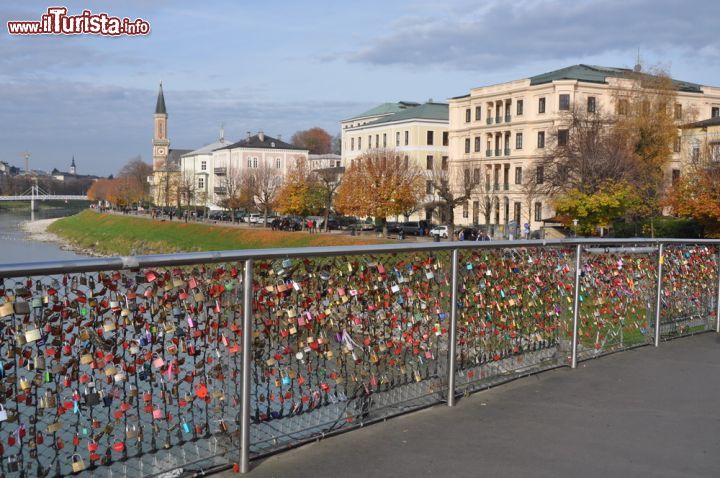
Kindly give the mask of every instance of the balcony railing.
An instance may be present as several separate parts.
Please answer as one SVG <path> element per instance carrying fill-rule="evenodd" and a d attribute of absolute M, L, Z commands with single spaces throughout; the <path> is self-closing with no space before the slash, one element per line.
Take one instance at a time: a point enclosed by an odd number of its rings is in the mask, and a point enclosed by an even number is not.
<path fill-rule="evenodd" d="M 488 116 L 486 120 L 486 122 L 488 125 L 492 125 L 493 123 L 493 118 L 492 116 Z"/>
<path fill-rule="evenodd" d="M 22 471 L 50 470 L 52 476 L 105 476 L 178 475 L 191 470 L 217 469 L 238 464 L 240 471 L 249 471 L 249 460 L 312 440 L 444 401 L 453 406 L 458 396 L 540 371 L 647 344 L 659 345 L 662 339 L 719 329 L 718 240 L 583 239 L 558 241 L 549 240 L 424 243 L 294 249 L 222 251 L 0 265 L 0 319 L 7 333 L 0 343 L 6 397 L 0 439 L 6 449 L 1 463 L 3 476 L 18 477 Z M 496 231 L 509 231 L 510 226 L 496 225 Z"/>
<path fill-rule="evenodd" d="M 504 191 L 508 191 L 509 189 L 509 184 L 510 183 L 507 182 L 503 183 L 503 189 Z"/>
<path fill-rule="evenodd" d="M 498 148 L 496 148 L 495 151 L 495 156 L 501 156 L 502 154 L 502 149 Z"/>
<path fill-rule="evenodd" d="M 511 116 L 510 114 L 506 114 L 505 117 L 505 122 L 507 123 L 511 122 Z"/>
<path fill-rule="evenodd" d="M 492 152 L 494 151 L 491 149 L 486 149 L 486 157 L 492 157 Z"/>
<path fill-rule="evenodd" d="M 500 124 L 498 123 L 502 123 L 502 118 L 503 120 L 502 116 L 499 116 L 499 115 L 495 117 L 495 123 Z"/>
<path fill-rule="evenodd" d="M 225 176 L 227 173 L 227 168 L 225 167 L 218 167 L 214 168 L 214 174 L 220 176 Z"/>
<path fill-rule="evenodd" d="M 215 187 L 214 189 L 214 193 L 218 195 L 226 195 L 227 193 L 227 188 L 225 187 Z"/>
<path fill-rule="evenodd" d="M 504 150 L 504 154 L 505 156 L 509 156 L 511 153 L 511 149 L 508 147 L 507 146 Z"/>

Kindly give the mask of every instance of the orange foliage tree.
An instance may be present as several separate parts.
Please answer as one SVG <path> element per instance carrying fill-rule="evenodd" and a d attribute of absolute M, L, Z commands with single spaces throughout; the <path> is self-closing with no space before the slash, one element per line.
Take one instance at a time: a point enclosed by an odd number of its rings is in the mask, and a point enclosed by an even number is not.
<path fill-rule="evenodd" d="M 344 213 L 359 216 L 372 216 L 384 224 L 387 217 L 400 215 L 409 210 L 413 210 L 422 196 L 425 177 L 419 167 L 413 163 L 406 164 L 394 150 L 374 150 L 357 157 L 347 170 L 337 193 L 335 204 L 336 209 Z"/>
<path fill-rule="evenodd" d="M 331 152 L 333 139 L 329 133 L 323 129 L 318 127 L 313 127 L 313 128 L 296 132 L 291 139 L 291 143 L 296 146 L 308 149 L 310 154 L 326 154 Z"/>
<path fill-rule="evenodd" d="M 90 188 L 87 194 L 89 199 L 93 201 L 106 201 L 112 203 L 110 204 L 118 205 L 119 199 L 119 182 L 115 179 L 98 179 Z"/>
<path fill-rule="evenodd" d="M 277 198 L 275 202 L 277 211 L 283 214 L 309 215 L 318 213 L 323 206 L 322 195 L 319 185 L 316 178 L 312 173 L 307 162 L 304 158 L 300 158 L 289 168 L 284 182 L 280 190 L 277 194 Z"/>

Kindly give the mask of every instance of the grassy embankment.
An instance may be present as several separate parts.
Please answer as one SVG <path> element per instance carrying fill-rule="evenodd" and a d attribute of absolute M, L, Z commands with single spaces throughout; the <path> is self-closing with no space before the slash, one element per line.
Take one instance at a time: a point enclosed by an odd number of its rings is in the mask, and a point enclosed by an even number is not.
<path fill-rule="evenodd" d="M 180 252 L 265 248 L 376 244 L 386 242 L 373 238 L 358 238 L 344 235 L 310 234 L 303 232 L 283 232 L 266 229 L 252 229 L 179 222 L 160 221 L 117 215 L 101 214 L 90 211 L 85 212 L 56 221 L 49 227 L 49 231 L 79 247 L 93 250 L 104 255 L 129 255 Z"/>

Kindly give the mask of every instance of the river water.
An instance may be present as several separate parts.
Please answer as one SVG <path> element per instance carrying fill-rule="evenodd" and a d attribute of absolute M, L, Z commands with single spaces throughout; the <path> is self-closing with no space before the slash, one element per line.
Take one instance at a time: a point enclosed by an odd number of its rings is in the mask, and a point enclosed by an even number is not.
<path fill-rule="evenodd" d="M 82 257 L 69 251 L 61 250 L 56 244 L 29 240 L 26 233 L 20 227 L 21 223 L 30 220 L 29 206 L 26 210 L 0 210 L 0 264 L 42 261 L 48 261 L 77 258 Z M 62 217 L 76 213 L 78 210 L 66 209 L 48 209 L 34 212 L 35 219 L 44 219 L 56 217 Z"/>

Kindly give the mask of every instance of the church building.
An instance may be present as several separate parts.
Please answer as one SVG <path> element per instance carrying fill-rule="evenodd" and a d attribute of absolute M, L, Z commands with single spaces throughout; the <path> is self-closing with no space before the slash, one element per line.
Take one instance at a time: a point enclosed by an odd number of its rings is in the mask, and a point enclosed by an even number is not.
<path fill-rule="evenodd" d="M 152 141 L 153 149 L 152 153 L 153 161 L 153 174 L 149 179 L 151 186 L 151 195 L 156 206 L 168 206 L 179 205 L 181 200 L 180 181 L 180 157 L 192 150 L 171 149 L 167 131 L 168 116 L 161 82 L 159 88 L 154 117 L 154 136 Z"/>

